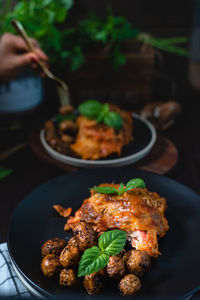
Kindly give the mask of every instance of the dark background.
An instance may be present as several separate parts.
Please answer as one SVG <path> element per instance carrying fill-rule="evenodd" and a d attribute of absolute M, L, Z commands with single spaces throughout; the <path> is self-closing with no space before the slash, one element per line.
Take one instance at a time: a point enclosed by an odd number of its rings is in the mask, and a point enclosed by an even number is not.
<path fill-rule="evenodd" d="M 176 86 L 176 92 L 173 98 L 182 104 L 182 113 L 174 125 L 163 134 L 170 138 L 175 144 L 179 151 L 179 160 L 174 169 L 170 171 L 167 175 L 189 186 L 200 193 L 200 188 L 199 184 L 200 176 L 200 169 L 199 108 L 200 94 L 198 90 L 193 90 L 188 81 L 188 74 L 190 59 L 167 53 L 162 53 L 162 72 L 167 75 Z M 158 37 L 186 36 L 190 37 L 192 32 L 192 20 L 194 1 L 167 0 L 155 1 L 139 0 L 107 1 L 103 0 L 99 1 L 91 0 L 78 0 L 73 11 L 72 22 L 86 15 L 89 10 L 94 10 L 97 14 L 104 15 L 106 7 L 110 4 L 113 9 L 115 15 L 124 15 L 137 27 Z M 8 223 L 14 209 L 19 202 L 21 200 L 37 186 L 56 176 L 63 174 L 63 171 L 53 166 L 47 164 L 35 157 L 28 146 L 3 162 L 4 165 L 13 169 L 13 173 L 8 177 L 0 181 L 0 242 L 5 242 Z M 6 134 L 1 139 L 1 144 L 9 144 L 14 141 L 27 139 L 30 131 L 44 121 L 46 116 L 55 108 L 56 104 L 55 94 L 53 94 L 50 87 L 47 87 L 45 104 L 37 111 L 22 118 L 26 125 L 25 130 L 17 136 Z M 161 99 L 166 99 L 165 90 L 159 82 L 155 80 L 153 98 L 148 100 Z"/>

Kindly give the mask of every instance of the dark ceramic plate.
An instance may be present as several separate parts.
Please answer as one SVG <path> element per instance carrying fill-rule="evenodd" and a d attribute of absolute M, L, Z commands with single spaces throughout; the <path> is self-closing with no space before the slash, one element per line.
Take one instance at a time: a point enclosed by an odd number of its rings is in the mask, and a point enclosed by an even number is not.
<path fill-rule="evenodd" d="M 41 142 L 44 148 L 51 157 L 58 161 L 68 165 L 72 165 L 78 167 L 119 167 L 129 165 L 138 161 L 145 157 L 151 150 L 156 140 L 157 136 L 156 131 L 153 125 L 149 121 L 142 117 L 136 114 L 132 114 L 134 122 L 133 129 L 133 134 L 134 140 L 127 145 L 123 147 L 121 156 L 119 157 L 115 154 L 109 156 L 104 159 L 96 160 L 84 160 L 80 158 L 76 158 L 71 156 L 62 154 L 58 152 L 49 146 L 45 138 L 45 133 L 42 129 L 40 135 Z"/>
<path fill-rule="evenodd" d="M 11 258 L 18 270 L 28 283 L 43 295 L 63 295 L 68 299 L 91 299 L 86 293 L 82 287 L 75 289 L 62 288 L 56 280 L 51 280 L 44 277 L 40 270 L 40 265 L 41 257 L 40 250 L 43 243 L 48 239 L 56 237 L 64 238 L 68 238 L 70 234 L 63 231 L 63 227 L 65 222 L 52 208 L 52 204 L 59 204 L 65 206 L 72 206 L 73 210 L 79 208 L 83 200 L 89 196 L 88 188 L 103 182 L 125 182 L 134 177 L 142 177 L 150 190 L 155 191 L 167 198 L 168 208 L 166 216 L 169 222 L 170 229 L 166 236 L 160 240 L 160 250 L 162 254 L 159 258 L 153 260 L 151 269 L 142 279 L 143 286 L 141 292 L 133 299 L 159 299 L 162 297 L 169 299 L 175 299 L 181 296 L 199 284 L 200 272 L 200 260 L 199 256 L 200 242 L 199 236 L 200 220 L 200 197 L 190 189 L 183 185 L 168 178 L 150 173 L 129 168 L 123 168 L 113 169 L 108 168 L 106 169 L 87 169 L 72 173 L 56 178 L 37 188 L 22 201 L 16 209 L 11 221 L 8 236 L 8 246 Z M 105 299 L 105 297 L 112 299 L 123 299 L 116 287 L 109 283 L 101 293 L 94 297 L 98 299 Z"/>

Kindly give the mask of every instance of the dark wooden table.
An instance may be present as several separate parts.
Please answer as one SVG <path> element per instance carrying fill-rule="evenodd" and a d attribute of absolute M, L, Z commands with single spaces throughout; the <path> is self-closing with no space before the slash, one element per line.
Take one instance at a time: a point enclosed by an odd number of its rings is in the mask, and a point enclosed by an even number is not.
<path fill-rule="evenodd" d="M 57 176 L 64 174 L 65 172 L 51 165 L 48 165 L 33 155 L 29 147 L 27 147 L 15 154 L 3 163 L 8 167 L 10 167 L 14 170 L 12 175 L 0 181 L 0 242 L 5 241 L 10 218 L 17 204 L 29 193 L 35 188 L 45 182 Z M 200 119 L 198 105 L 199 98 L 196 99 L 185 101 L 182 114 L 172 128 L 163 133 L 175 143 L 179 151 L 179 160 L 176 166 L 166 175 L 187 185 L 200 194 L 200 140 L 199 136 L 200 124 Z"/>

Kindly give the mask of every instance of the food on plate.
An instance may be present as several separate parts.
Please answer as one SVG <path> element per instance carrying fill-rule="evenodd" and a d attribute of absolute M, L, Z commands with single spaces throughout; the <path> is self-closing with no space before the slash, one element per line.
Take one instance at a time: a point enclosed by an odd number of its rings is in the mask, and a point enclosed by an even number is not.
<path fill-rule="evenodd" d="M 42 260 L 41 265 L 41 269 L 44 275 L 50 278 L 56 276 L 61 270 L 61 266 L 59 261 L 59 257 L 53 254 L 47 254 Z"/>
<path fill-rule="evenodd" d="M 85 160 L 95 160 L 109 156 L 111 154 L 115 153 L 120 156 L 123 147 L 133 140 L 133 119 L 131 113 L 122 110 L 114 104 L 107 104 L 109 103 L 102 104 L 95 100 L 89 100 L 78 106 L 79 115 L 75 114 L 75 109 L 71 106 L 64 106 L 59 109 L 60 114 L 55 116 L 53 120 L 47 121 L 44 126 L 45 130 L 45 136 L 46 140 L 51 147 L 61 153 L 72 156 L 79 157 Z"/>
<path fill-rule="evenodd" d="M 89 295 L 93 295 L 98 294 L 101 290 L 103 286 L 103 280 L 101 274 L 97 272 L 85 276 L 84 279 L 83 283 L 86 290 Z"/>
<path fill-rule="evenodd" d="M 122 278 L 119 284 L 119 288 L 123 295 L 126 296 L 132 295 L 139 291 L 140 290 L 142 285 L 141 284 L 140 280 L 136 275 L 132 274 L 129 274 Z"/>
<path fill-rule="evenodd" d="M 106 274 L 111 278 L 119 278 L 123 277 L 124 274 L 125 276 L 125 264 L 123 260 L 120 256 L 119 253 L 118 255 L 112 256 L 109 259 L 109 261 L 106 268 Z"/>
<path fill-rule="evenodd" d="M 56 238 L 49 240 L 44 243 L 42 247 L 42 255 L 43 257 L 49 254 L 54 254 L 58 256 L 59 256 L 61 252 L 67 244 L 65 240 L 57 238 Z"/>
<path fill-rule="evenodd" d="M 131 249 L 125 254 L 123 258 L 128 272 L 136 275 L 139 277 L 140 277 L 150 268 L 151 264 L 151 260 L 149 254 L 144 250 L 140 251 L 142 250 Z"/>
<path fill-rule="evenodd" d="M 74 216 L 68 219 L 67 223 L 71 229 L 82 221 L 83 221 L 91 225 L 95 232 L 103 232 L 115 228 L 127 231 L 127 239 L 131 242 L 133 248 L 140 250 L 146 250 L 150 256 L 156 257 L 159 255 L 158 244 L 158 237 L 163 237 L 168 229 L 168 223 L 164 215 L 167 206 L 166 203 L 166 199 L 154 192 L 150 192 L 147 188 L 136 188 L 130 189 L 121 194 L 116 192 L 123 186 L 119 184 L 107 184 L 105 183 L 96 188 L 91 189 L 91 197 L 85 199 L 81 207 L 76 212 Z M 110 194 L 105 192 L 110 190 Z M 130 186 L 128 182 L 126 186 Z"/>
<path fill-rule="evenodd" d="M 78 284 L 75 273 L 76 272 L 72 269 L 62 269 L 61 273 L 60 271 L 59 280 L 59 284 L 64 286 L 71 287 L 77 286 Z"/>
<path fill-rule="evenodd" d="M 70 244 L 63 249 L 60 255 L 60 264 L 64 267 L 71 267 L 78 264 L 78 263 L 80 259 L 80 250 L 77 246 Z"/>
<path fill-rule="evenodd" d="M 64 208 L 60 205 L 54 205 L 53 207 L 60 215 L 61 216 L 65 217 L 66 218 L 70 216 L 72 211 L 72 208 L 70 207 L 66 209 Z"/>
<path fill-rule="evenodd" d="M 83 251 L 97 244 L 97 239 L 96 234 L 95 232 L 91 226 L 84 222 L 79 222 L 79 223 L 72 227 L 72 230 L 75 236 L 74 236 L 78 242 L 78 246 L 81 251 Z"/>
<path fill-rule="evenodd" d="M 53 239 L 45 242 L 42 248 L 42 255 L 48 254 L 42 259 L 41 268 L 44 275 L 48 277 L 59 277 L 59 281 L 60 285 L 71 287 L 77 286 L 80 282 L 79 277 L 83 277 L 83 285 L 89 295 L 94 295 L 100 292 L 107 278 L 112 281 L 118 283 L 118 287 L 120 291 L 124 296 L 133 295 L 139 291 L 142 287 L 141 278 L 146 271 L 150 269 L 151 263 L 151 257 L 156 257 L 160 254 L 158 248 L 158 237 L 163 237 L 166 233 L 169 227 L 166 219 L 164 215 L 167 205 L 166 200 L 154 192 L 150 192 L 146 187 L 145 182 L 140 178 L 135 178 L 130 180 L 125 184 L 113 184 L 105 183 L 91 188 L 91 197 L 85 200 L 80 208 L 75 213 L 73 217 L 68 214 L 62 213 L 69 210 L 53 205 L 55 210 L 62 216 L 67 217 L 67 228 L 72 230 L 73 235 L 68 241 L 67 245 L 60 239 Z M 55 245 L 58 245 L 59 251 L 55 250 Z"/>

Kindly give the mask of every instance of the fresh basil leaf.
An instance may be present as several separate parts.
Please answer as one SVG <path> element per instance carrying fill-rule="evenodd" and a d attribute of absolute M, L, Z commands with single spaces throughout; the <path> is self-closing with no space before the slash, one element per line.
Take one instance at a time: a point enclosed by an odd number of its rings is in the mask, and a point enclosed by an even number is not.
<path fill-rule="evenodd" d="M 118 190 L 119 192 L 118 193 L 119 195 L 123 194 L 125 188 L 123 183 L 121 182 L 119 187 Z"/>
<path fill-rule="evenodd" d="M 97 272 L 108 264 L 109 260 L 109 256 L 106 254 L 102 253 L 98 247 L 95 246 L 86 250 L 85 251 L 82 256 L 79 263 L 78 273 L 78 277 L 79 277 L 92 274 L 92 273 Z"/>
<path fill-rule="evenodd" d="M 100 186 L 102 187 L 94 187 L 90 189 L 93 190 L 94 190 L 99 193 L 106 194 L 115 194 L 117 193 L 118 195 L 118 190 L 112 187 L 104 186 Z"/>
<path fill-rule="evenodd" d="M 108 231 L 103 233 L 100 237 L 98 241 L 98 245 L 99 247 L 103 252 L 104 253 L 110 256 L 113 256 L 117 254 L 124 248 L 126 241 L 126 232 L 121 230 L 111 230 L 113 231 Z"/>
<path fill-rule="evenodd" d="M 103 105 L 99 102 L 95 100 L 88 100 L 78 106 L 78 111 L 79 109 L 80 114 L 90 119 L 97 119 L 101 112 L 103 107 Z"/>
<path fill-rule="evenodd" d="M 98 123 L 102 122 L 105 116 L 105 112 L 103 111 L 102 110 L 96 119 L 97 124 Z"/>
<path fill-rule="evenodd" d="M 126 185 L 125 191 L 128 191 L 134 188 L 145 188 L 146 186 L 146 185 L 143 179 L 139 178 L 133 178 L 135 179 L 131 179 Z"/>
<path fill-rule="evenodd" d="M 109 113 L 109 104 L 107 103 L 106 102 L 103 106 L 102 110 L 105 114 Z"/>
<path fill-rule="evenodd" d="M 122 117 L 117 112 L 111 111 L 105 116 L 104 121 L 104 122 L 107 126 L 112 127 L 117 130 L 119 130 L 121 128 L 122 124 Z"/>
<path fill-rule="evenodd" d="M 75 114 L 66 115 L 66 116 L 59 114 L 58 114 L 54 116 L 54 118 L 58 125 L 63 121 L 68 120 L 72 120 L 73 122 L 76 118 Z"/>
<path fill-rule="evenodd" d="M 0 180 L 10 175 L 13 171 L 12 169 L 8 169 L 2 166 L 0 166 Z"/>

